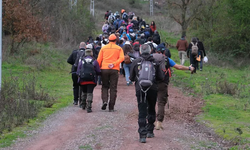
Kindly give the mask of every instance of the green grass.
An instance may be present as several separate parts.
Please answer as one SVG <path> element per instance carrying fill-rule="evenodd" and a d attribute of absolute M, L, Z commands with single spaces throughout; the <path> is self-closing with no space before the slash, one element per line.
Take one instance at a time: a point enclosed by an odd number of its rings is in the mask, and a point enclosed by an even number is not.
<path fill-rule="evenodd" d="M 24 64 L 20 59 L 17 59 L 14 64 L 3 62 L 2 68 L 3 78 L 8 78 L 10 75 L 20 77 L 26 76 L 28 77 L 34 75 L 36 76 L 36 79 L 40 86 L 48 92 L 48 94 L 56 99 L 56 103 L 50 108 L 42 108 L 37 117 L 29 120 L 21 126 L 14 128 L 12 132 L 7 132 L 7 131 L 0 135 L 0 148 L 10 146 L 17 138 L 21 138 L 26 137 L 28 132 L 37 128 L 40 124 L 43 121 L 49 116 L 61 108 L 68 106 L 72 101 L 72 87 L 71 74 L 69 74 L 71 67 L 66 61 L 68 56 L 64 55 L 59 52 L 51 51 L 51 57 L 49 57 L 52 65 L 41 70 L 37 69 L 36 66 L 28 65 Z M 46 54 L 41 54 L 40 56 L 35 57 L 41 57 Z M 14 59 L 13 57 L 9 59 Z M 9 61 L 12 62 L 14 61 Z"/>
<path fill-rule="evenodd" d="M 196 74 L 191 75 L 189 71 L 182 71 L 174 69 L 174 74 L 171 79 L 171 83 L 188 91 L 190 95 L 199 96 L 201 95 L 205 102 L 203 109 L 204 113 L 198 116 L 197 117 L 197 121 L 204 123 L 208 126 L 214 129 L 217 134 L 226 139 L 242 145 L 250 143 L 250 122 L 249 118 L 250 114 L 250 72 L 249 67 L 241 68 L 217 67 L 212 65 L 208 63 L 209 64 L 205 64 L 202 71 L 197 70 Z M 177 50 L 175 49 L 171 49 L 172 58 L 176 63 L 180 63 Z M 189 66 L 189 61 L 185 61 L 185 66 Z"/>

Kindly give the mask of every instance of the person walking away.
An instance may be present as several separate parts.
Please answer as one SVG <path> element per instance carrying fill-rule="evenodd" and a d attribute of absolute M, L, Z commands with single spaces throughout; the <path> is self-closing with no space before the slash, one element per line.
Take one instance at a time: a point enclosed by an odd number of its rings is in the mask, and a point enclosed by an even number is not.
<path fill-rule="evenodd" d="M 177 41 L 176 47 L 178 50 L 178 52 L 180 60 L 180 64 L 183 65 L 184 65 L 186 56 L 186 52 L 188 47 L 188 43 L 186 39 L 185 40 L 185 36 L 182 36 L 180 40 Z"/>
<path fill-rule="evenodd" d="M 199 59 L 198 55 L 199 55 L 198 53 L 200 49 L 200 47 L 198 43 L 198 41 L 196 37 L 193 37 L 190 44 L 189 44 L 187 52 L 188 58 L 190 58 L 190 64 L 195 68 L 193 72 L 191 72 L 191 74 L 196 73 L 196 70 L 198 66 L 198 57 Z"/>
<path fill-rule="evenodd" d="M 130 55 L 132 55 L 132 47 L 129 41 L 126 41 L 124 47 L 123 46 L 124 55 L 124 59 L 123 68 L 125 72 L 125 75 L 127 86 L 131 85 L 132 83 L 129 78 L 130 72 L 130 67 L 132 62 L 131 61 Z"/>
<path fill-rule="evenodd" d="M 107 20 L 108 20 L 109 14 L 109 10 L 107 10 L 104 16 L 104 19 Z"/>
<path fill-rule="evenodd" d="M 158 31 L 156 30 L 155 29 L 153 36 L 153 42 L 157 44 L 158 46 L 161 42 L 161 39 Z"/>
<path fill-rule="evenodd" d="M 92 111 L 93 93 L 95 86 L 97 85 L 98 75 L 100 75 L 101 71 L 98 63 L 94 57 L 93 56 L 93 51 L 92 49 L 88 49 L 88 46 L 87 49 L 85 51 L 85 56 L 81 57 L 78 65 L 77 72 L 78 77 L 79 75 L 78 81 L 80 85 L 82 94 L 81 97 L 82 100 L 80 106 L 84 111 L 86 107 L 87 104 L 87 113 L 93 112 Z"/>
<path fill-rule="evenodd" d="M 72 65 L 71 71 L 73 84 L 73 92 L 74 100 L 73 104 L 76 105 L 78 105 L 79 93 L 79 88 L 78 77 L 76 73 L 77 69 L 77 66 L 75 64 L 77 60 L 77 55 L 79 51 L 83 51 L 84 53 L 86 46 L 85 42 L 81 42 L 78 50 L 73 50 L 73 51 L 67 60 L 68 63 Z"/>
<path fill-rule="evenodd" d="M 153 79 L 159 77 L 160 73 L 155 71 L 157 70 L 160 71 L 160 69 L 156 67 L 153 56 L 150 54 L 151 50 L 149 45 L 147 44 L 143 44 L 140 48 L 141 57 L 138 58 L 133 61 L 131 65 L 130 75 L 130 79 L 131 81 L 135 81 L 135 87 L 139 113 L 138 116 L 138 123 L 139 127 L 138 131 L 139 135 L 139 142 L 144 143 L 146 143 L 146 138 L 150 138 L 154 137 L 154 133 L 153 132 L 154 128 L 154 124 L 156 117 L 155 107 L 157 98 L 157 87 L 156 80 Z M 150 85 L 151 83 L 151 86 L 147 86 L 145 85 Z M 160 80 L 164 80 L 162 79 L 158 78 Z M 148 77 L 150 78 L 145 78 Z"/>
<path fill-rule="evenodd" d="M 202 71 L 203 67 L 203 60 L 205 56 L 206 58 L 206 54 L 204 46 L 202 41 L 199 40 L 199 38 L 197 38 L 199 47 L 200 47 L 200 51 L 199 51 L 201 56 L 200 63 L 200 71 Z M 199 67 L 198 68 L 199 70 Z"/>
<path fill-rule="evenodd" d="M 156 26 L 154 21 L 152 21 L 150 27 L 152 31 L 152 33 L 154 33 L 156 29 Z"/>
<path fill-rule="evenodd" d="M 188 70 L 192 71 L 195 69 L 191 65 L 188 67 L 176 64 L 173 60 L 166 56 L 165 55 L 166 47 L 162 44 L 160 44 L 157 46 L 156 53 L 153 54 L 153 56 L 155 60 L 158 64 L 163 64 L 164 69 L 163 69 L 165 73 L 164 74 L 164 80 L 157 80 L 158 89 L 157 98 L 157 104 L 158 108 L 156 117 L 157 119 L 156 125 L 155 128 L 157 130 L 163 129 L 162 125 L 163 119 L 164 121 L 165 110 L 165 106 L 168 102 L 168 86 L 171 75 L 170 67 L 173 67 L 179 70 Z"/>
<path fill-rule="evenodd" d="M 140 56 L 140 51 L 139 53 L 140 48 L 140 44 L 139 41 L 135 41 L 137 42 L 133 43 L 133 55 L 136 59 L 137 58 Z"/>
<path fill-rule="evenodd" d="M 116 101 L 117 93 L 118 75 L 119 67 L 121 62 L 124 61 L 124 54 L 122 49 L 120 46 L 116 45 L 116 40 L 117 38 L 115 34 L 111 34 L 109 37 L 109 44 L 106 45 L 102 47 L 99 53 L 97 60 L 101 68 L 102 76 L 101 74 L 102 80 L 102 87 L 101 91 L 102 91 L 101 97 L 102 97 L 103 104 L 101 108 L 102 110 L 106 110 L 107 104 L 109 104 L 109 111 L 112 112 L 114 111 L 114 106 Z M 110 88 L 110 100 L 108 103 L 108 98 L 109 96 L 108 91 Z"/>

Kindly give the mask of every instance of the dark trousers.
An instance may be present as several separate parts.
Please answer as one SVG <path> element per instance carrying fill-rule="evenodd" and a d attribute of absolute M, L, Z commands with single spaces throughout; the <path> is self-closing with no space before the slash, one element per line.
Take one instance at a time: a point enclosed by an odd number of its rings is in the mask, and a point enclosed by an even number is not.
<path fill-rule="evenodd" d="M 102 98 L 103 102 L 104 102 L 108 103 L 108 99 L 109 95 L 108 91 L 110 88 L 110 97 L 109 106 L 109 110 L 113 110 L 114 109 L 115 101 L 116 103 L 117 92 L 118 76 L 119 78 L 118 71 L 119 70 L 107 69 L 103 69 L 101 70 L 102 74 Z"/>
<path fill-rule="evenodd" d="M 78 76 L 77 77 L 76 73 L 72 73 L 73 88 L 74 102 L 78 102 L 79 94 L 79 89 Z"/>
<path fill-rule="evenodd" d="M 196 56 L 193 56 L 191 53 L 190 55 L 190 65 L 191 63 L 194 68 L 195 68 L 194 72 L 196 72 L 196 70 L 198 67 L 198 61 L 196 60 Z"/>
<path fill-rule="evenodd" d="M 95 89 L 96 84 L 89 84 L 85 85 L 81 85 L 81 89 L 83 93 L 93 93 L 94 87 Z"/>
<path fill-rule="evenodd" d="M 158 84 L 158 96 L 157 100 L 158 98 L 157 103 L 158 104 L 157 119 L 158 121 L 163 122 L 165 113 L 165 106 L 168 101 L 168 84 L 163 82 L 159 83 Z"/>
<path fill-rule="evenodd" d="M 146 100 L 147 101 L 144 101 L 145 95 L 146 94 L 141 91 L 140 90 L 136 91 L 136 95 L 138 104 L 139 115 L 138 116 L 138 122 L 139 128 L 138 130 L 140 137 L 146 137 L 146 134 L 149 133 L 153 133 L 154 128 L 154 124 L 156 117 L 155 107 L 157 98 L 157 91 L 155 90 L 151 90 L 151 89 L 147 91 Z"/>
<path fill-rule="evenodd" d="M 86 99 L 87 101 L 87 102 L 91 102 L 92 104 L 93 100 L 93 92 L 96 85 L 97 84 L 88 84 L 84 85 L 80 85 L 81 90 L 80 101 L 81 101 L 80 103 L 86 104 Z"/>

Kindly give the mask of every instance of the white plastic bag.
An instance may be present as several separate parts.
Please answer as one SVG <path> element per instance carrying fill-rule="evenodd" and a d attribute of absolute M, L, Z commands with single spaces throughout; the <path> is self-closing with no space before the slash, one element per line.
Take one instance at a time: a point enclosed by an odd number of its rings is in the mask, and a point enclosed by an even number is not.
<path fill-rule="evenodd" d="M 203 60 L 206 64 L 208 62 L 208 58 L 205 56 Z"/>

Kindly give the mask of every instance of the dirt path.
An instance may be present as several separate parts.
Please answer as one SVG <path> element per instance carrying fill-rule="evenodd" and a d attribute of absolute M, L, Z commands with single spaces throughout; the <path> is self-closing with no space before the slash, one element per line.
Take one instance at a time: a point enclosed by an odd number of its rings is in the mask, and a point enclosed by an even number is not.
<path fill-rule="evenodd" d="M 147 139 L 147 143 L 143 144 L 138 142 L 138 131 L 137 116 L 138 114 L 134 86 L 126 86 L 124 77 L 120 76 L 119 81 L 117 102 L 115 106 L 116 112 L 101 111 L 102 102 L 100 97 L 101 91 L 100 92 L 101 86 L 96 86 L 94 93 L 93 113 L 88 113 L 76 106 L 69 106 L 50 116 L 42 125 L 38 130 L 27 133 L 29 137 L 25 139 L 20 139 L 11 147 L 4 149 L 19 150 L 76 150 L 80 149 L 97 150 L 149 150 L 153 149 L 158 150 L 178 150 L 201 149 L 223 149 L 222 141 L 213 135 L 212 131 L 193 123 L 193 117 L 200 112 L 200 108 L 202 105 L 202 101 L 191 97 L 185 96 L 177 89 L 170 86 L 169 91 L 170 109 L 167 109 L 166 117 L 163 123 L 164 130 L 155 130 L 155 137 L 151 139 Z"/>

